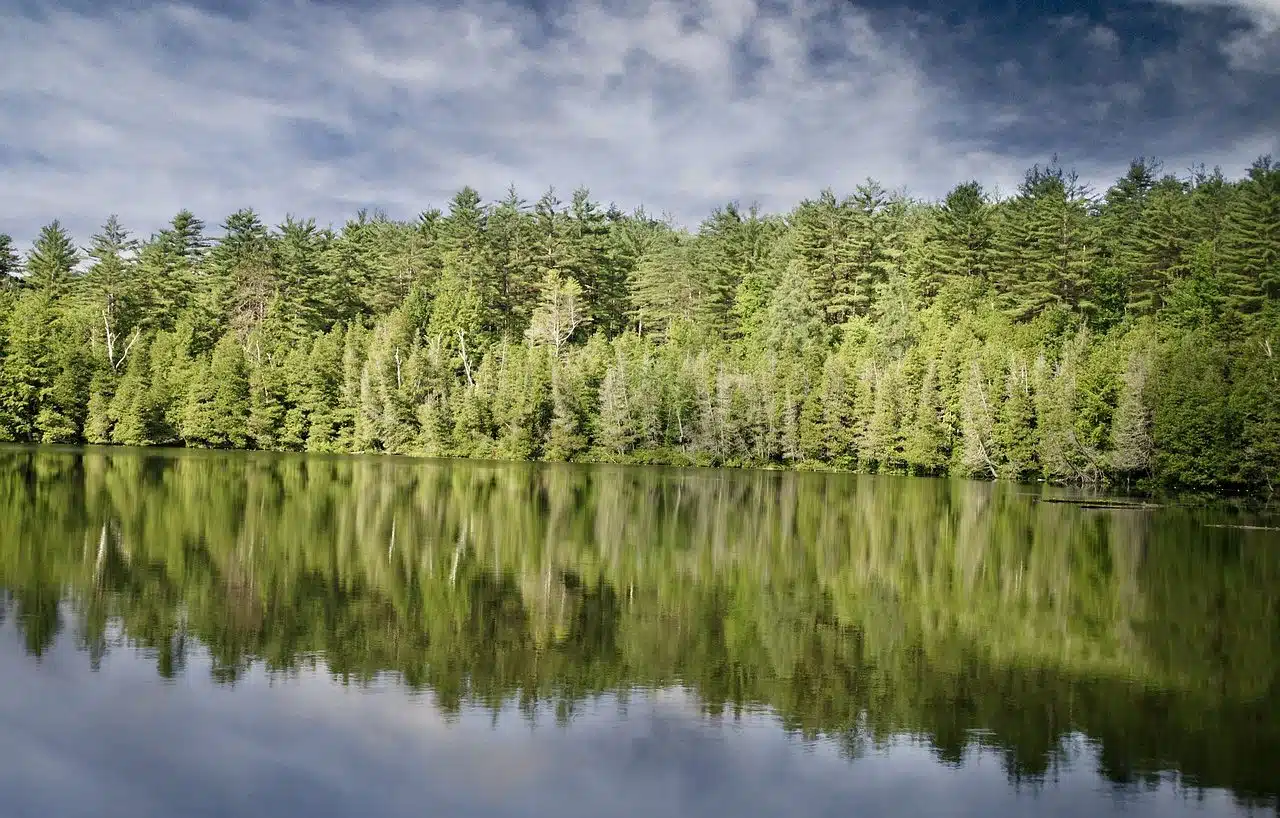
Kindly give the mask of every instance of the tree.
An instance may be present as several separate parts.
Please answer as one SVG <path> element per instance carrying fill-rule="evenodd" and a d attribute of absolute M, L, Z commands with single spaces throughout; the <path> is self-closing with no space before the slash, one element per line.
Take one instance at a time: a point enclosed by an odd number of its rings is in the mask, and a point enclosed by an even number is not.
<path fill-rule="evenodd" d="M 1228 307 L 1237 313 L 1252 314 L 1259 312 L 1267 301 L 1280 298 L 1280 165 L 1267 156 L 1257 160 L 1249 169 L 1247 179 L 1241 183 L 1225 225 L 1223 256 Z"/>
<path fill-rule="evenodd" d="M 962 283 L 985 284 L 990 271 L 994 231 L 991 208 L 981 185 L 974 180 L 957 186 L 946 197 L 933 219 L 926 245 L 926 270 L 922 290 L 927 297 L 936 296 L 946 283 Z"/>
<path fill-rule="evenodd" d="M 13 245 L 12 237 L 7 234 L 0 233 L 0 291 L 15 289 L 21 284 L 21 261 Z"/>
<path fill-rule="evenodd" d="M 711 276 L 714 271 L 699 265 L 696 241 L 685 232 L 665 232 L 654 241 L 633 272 L 632 297 L 634 319 L 643 333 L 651 331 L 670 333 L 689 327 L 715 328 L 717 319 L 718 294 Z"/>
<path fill-rule="evenodd" d="M 918 201 L 867 180 L 841 199 L 830 189 L 778 216 L 726 203 L 689 230 L 645 212 L 598 206 L 583 187 L 564 203 L 550 190 L 530 206 L 514 192 L 487 206 L 471 187 L 408 222 L 363 210 L 334 230 L 293 214 L 272 229 L 250 208 L 231 213 L 215 243 L 189 210 L 139 245 L 112 215 L 87 245 L 85 271 L 58 222 L 46 226 L 18 276 L 11 242 L 0 243 L 0 439 L 428 454 L 434 455 L 835 468 L 1093 484 L 1122 480 L 1177 489 L 1266 492 L 1279 482 L 1274 360 L 1280 301 L 1274 278 L 1277 166 L 1264 157 L 1241 180 L 1195 168 L 1186 179 L 1163 173 L 1157 162 L 1137 159 L 1100 200 L 1056 161 L 1030 169 L 1014 196 L 1002 199 L 972 179 L 954 187 L 941 202 Z"/>
<path fill-rule="evenodd" d="M 317 229 L 313 219 L 299 220 L 287 215 L 285 222 L 278 227 L 275 241 L 271 242 L 272 264 L 278 272 L 282 299 L 281 310 L 295 337 L 305 338 L 326 330 L 341 316 L 347 298 L 340 273 L 324 264 L 324 257 L 330 243 L 330 237 Z"/>
<path fill-rule="evenodd" d="M 931 359 L 926 367 L 912 421 L 907 433 L 904 445 L 904 456 L 907 463 L 918 473 L 932 475 L 940 473 L 946 465 L 948 459 L 947 442 L 947 433 L 943 419 L 944 404 L 939 382 L 937 361 Z"/>
<path fill-rule="evenodd" d="M 102 322 L 103 340 L 107 362 L 113 372 L 118 372 L 140 337 L 140 331 L 136 327 L 141 299 L 136 276 L 134 256 L 140 246 L 120 224 L 117 216 L 113 214 L 108 218 L 101 231 L 93 236 L 87 254 L 93 261 L 85 276 L 85 295 L 95 314 L 95 322 L 99 316 Z"/>
<path fill-rule="evenodd" d="M 851 257 L 850 248 L 860 247 L 851 239 L 854 217 L 850 203 L 837 201 L 833 192 L 826 188 L 817 199 L 803 201 L 791 216 L 793 258 L 804 277 L 820 315 L 828 325 L 838 325 L 851 317 L 856 294 L 853 290 L 859 283 L 854 268 L 855 263 L 864 260 Z M 865 243 L 868 237 L 858 237 Z"/>
<path fill-rule="evenodd" d="M 15 302 L 5 321 L 5 339 L 3 360 L 0 369 L 0 438 L 12 441 L 34 442 L 39 439 L 36 420 L 43 406 L 53 374 L 52 360 L 55 310 L 47 289 L 32 289 L 22 294 Z"/>
<path fill-rule="evenodd" d="M 1165 484 L 1212 490 L 1227 483 L 1233 448 L 1230 440 L 1232 420 L 1228 405 L 1229 391 L 1224 375 L 1227 364 L 1225 352 L 1201 332 L 1190 333 L 1166 343 L 1161 351 L 1160 362 L 1152 382 L 1152 458 L 1154 469 Z"/>
<path fill-rule="evenodd" d="M 552 346 L 556 359 L 560 358 L 562 350 L 577 329 L 590 321 L 590 317 L 586 315 L 581 285 L 571 277 L 562 278 L 555 270 L 546 272 L 540 287 L 541 293 L 540 302 L 535 309 L 527 335 L 531 341 L 544 343 Z"/>
<path fill-rule="evenodd" d="M 1144 350 L 1138 349 L 1130 353 L 1122 381 L 1120 396 L 1111 430 L 1111 445 L 1109 464 L 1115 471 L 1127 477 L 1145 474 L 1151 468 L 1153 449 L 1151 426 L 1151 415 L 1148 403 L 1148 382 L 1151 366 L 1150 355 Z"/>
<path fill-rule="evenodd" d="M 1002 206 L 995 241 L 995 268 L 993 278 L 1010 314 L 1021 321 L 1033 318 L 1049 307 L 1060 306 L 1090 314 L 1095 310 L 1091 274 L 1096 254 L 1096 225 L 1090 218 L 1091 201 L 1088 192 L 1073 172 L 1069 173 L 1055 164 L 1042 168 L 1038 165 L 1028 171 L 1016 197 Z"/>
<path fill-rule="evenodd" d="M 68 294 L 72 285 L 73 270 L 81 259 L 71 238 L 57 219 L 43 227 L 26 259 L 26 283 L 55 301 Z"/>
<path fill-rule="evenodd" d="M 148 325 L 164 329 L 172 328 L 178 319 L 179 313 L 209 293 L 210 283 L 205 277 L 203 266 L 209 243 L 204 234 L 204 223 L 189 210 L 183 209 L 173 217 L 168 227 L 156 234 L 139 249 L 139 274 L 147 297 L 146 312 Z"/>
<path fill-rule="evenodd" d="M 262 325 L 277 298 L 281 281 L 272 262 L 273 242 L 268 230 L 256 213 L 250 209 L 242 209 L 230 215 L 223 225 L 224 234 L 210 253 L 208 266 L 222 314 L 227 316 L 232 326 L 245 334 Z"/>
<path fill-rule="evenodd" d="M 249 441 L 249 382 L 242 348 L 232 335 L 228 334 L 219 341 L 209 362 L 198 361 L 187 392 L 181 433 L 186 441 L 214 448 L 244 448 Z"/>

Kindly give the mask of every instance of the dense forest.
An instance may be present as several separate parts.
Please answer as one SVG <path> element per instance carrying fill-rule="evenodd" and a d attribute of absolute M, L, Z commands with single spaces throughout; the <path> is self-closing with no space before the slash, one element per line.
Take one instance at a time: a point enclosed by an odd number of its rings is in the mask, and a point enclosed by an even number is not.
<path fill-rule="evenodd" d="M 976 745 L 997 754 L 1011 777 L 1050 778 L 1080 732 L 1099 748 L 1099 773 L 1115 783 L 1146 786 L 1177 771 L 1186 786 L 1229 788 L 1241 800 L 1274 807 L 1280 788 L 1274 765 L 1280 749 L 1280 555 L 1271 532 L 1213 525 L 1236 517 L 1184 508 L 1087 511 L 1047 500 L 1060 491 L 1047 487 L 812 474 L 409 461 L 398 459 L 132 450 L 40 451 L 0 448 L 0 620 L 12 623 L 30 655 L 45 656 L 58 639 L 75 642 L 95 668 L 115 652 L 142 650 L 166 679 L 196 672 L 233 685 L 256 667 L 284 675 L 315 670 L 354 685 L 385 679 L 424 693 L 444 713 L 518 705 L 530 716 L 553 708 L 567 720 L 597 696 L 682 686 L 714 717 L 764 709 L 798 734 L 835 740 L 856 756 L 904 734 L 922 738 L 942 759 L 957 764 Z"/>
<path fill-rule="evenodd" d="M 364 212 L 335 230 L 292 216 L 273 229 L 249 208 L 227 216 L 216 240 L 188 210 L 144 242 L 132 237 L 114 216 L 81 249 L 57 220 L 44 227 L 24 257 L 0 236 L 0 440 L 418 454 L 464 457 L 837 468 L 871 472 L 1124 484 L 1216 491 L 1275 491 L 1280 482 L 1280 166 L 1267 156 L 1234 181 L 1201 168 L 1183 179 L 1141 159 L 1105 192 L 1093 191 L 1056 163 L 1032 168 L 1012 195 L 994 196 L 976 181 L 958 185 L 940 202 L 919 202 L 869 181 L 842 199 L 829 190 L 779 216 L 727 204 L 691 231 L 643 212 L 601 207 L 582 189 L 565 204 L 551 190 L 531 206 L 514 191 L 487 205 L 471 187 L 408 223 Z"/>

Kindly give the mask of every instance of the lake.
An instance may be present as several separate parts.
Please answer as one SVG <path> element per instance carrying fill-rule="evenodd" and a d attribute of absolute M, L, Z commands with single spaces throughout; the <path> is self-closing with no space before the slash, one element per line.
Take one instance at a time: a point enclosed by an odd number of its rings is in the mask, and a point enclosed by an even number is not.
<path fill-rule="evenodd" d="M 1280 783 L 1280 531 L 1275 517 L 1216 507 L 1081 507 L 1068 490 L 977 482 L 843 475 L 121 449 L 0 449 L 0 816 L 459 816 L 1090 815 L 1276 814 Z"/>

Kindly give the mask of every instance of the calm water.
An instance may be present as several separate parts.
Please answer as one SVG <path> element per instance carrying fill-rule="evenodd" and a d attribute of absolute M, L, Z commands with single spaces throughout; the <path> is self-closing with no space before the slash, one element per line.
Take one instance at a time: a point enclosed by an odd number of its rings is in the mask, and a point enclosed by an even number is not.
<path fill-rule="evenodd" d="M 1184 509 L 1087 508 L 1049 501 L 1063 491 L 922 479 L 234 454 L 0 449 L 0 816 L 347 816 L 352 815 L 598 816 L 1275 814 L 1280 785 L 1280 531 L 1224 526 L 1279 526 L 1276 518 Z"/>

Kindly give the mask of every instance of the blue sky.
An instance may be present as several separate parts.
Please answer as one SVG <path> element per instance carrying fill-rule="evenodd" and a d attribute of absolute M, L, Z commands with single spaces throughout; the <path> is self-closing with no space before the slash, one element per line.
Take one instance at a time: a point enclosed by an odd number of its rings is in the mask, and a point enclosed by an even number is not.
<path fill-rule="evenodd" d="M 1027 167 L 1055 155 L 1102 189 L 1137 155 L 1156 156 L 1177 172 L 1201 161 L 1237 176 L 1261 153 L 1280 153 L 1280 0 L 1158 0 L 1107 4 L 1052 2 L 909 3 L 748 0 L 669 2 L 562 0 L 523 5 L 495 0 L 230 3 L 0 1 L 0 228 L 25 245 L 41 224 L 58 217 L 83 241 L 113 211 L 136 233 L 147 235 L 185 206 L 214 226 L 239 207 L 252 206 L 274 223 L 291 213 L 338 224 L 360 207 L 378 207 L 399 218 L 442 204 L 464 183 L 494 200 L 512 183 L 531 202 L 552 184 L 565 200 L 578 184 L 626 209 L 641 205 L 691 225 L 729 199 L 782 211 L 829 185 L 843 193 L 868 176 L 921 197 L 936 197 L 967 177 L 1009 191 Z"/>

